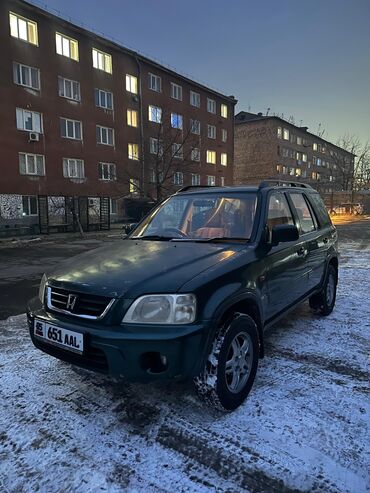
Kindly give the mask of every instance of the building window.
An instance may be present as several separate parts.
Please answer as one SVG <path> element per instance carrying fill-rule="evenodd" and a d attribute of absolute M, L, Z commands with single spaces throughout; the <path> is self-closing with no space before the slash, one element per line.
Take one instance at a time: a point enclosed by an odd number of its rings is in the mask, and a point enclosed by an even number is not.
<path fill-rule="evenodd" d="M 317 166 L 321 166 L 321 158 L 317 158 L 317 164 L 316 162 Z"/>
<path fill-rule="evenodd" d="M 84 161 L 80 159 L 63 158 L 63 176 L 67 178 L 76 178 L 81 179 L 85 177 L 84 172 Z"/>
<path fill-rule="evenodd" d="M 183 185 L 183 173 L 181 172 L 175 172 L 173 175 L 173 184 L 176 185 Z"/>
<path fill-rule="evenodd" d="M 128 158 L 132 160 L 139 160 L 139 148 L 138 144 L 133 143 L 129 143 L 128 146 Z"/>
<path fill-rule="evenodd" d="M 38 209 L 37 196 L 22 196 L 22 215 L 25 216 L 34 216 L 38 215 Z"/>
<path fill-rule="evenodd" d="M 115 142 L 114 135 L 114 129 L 97 125 L 96 128 L 96 142 L 99 144 L 114 146 Z"/>
<path fill-rule="evenodd" d="M 140 184 L 139 180 L 134 178 L 130 178 L 129 183 L 129 192 L 132 194 L 137 195 L 139 192 L 140 188 Z"/>
<path fill-rule="evenodd" d="M 113 108 L 113 94 L 110 92 L 95 88 L 94 92 L 95 100 L 95 105 L 102 108 L 110 110 L 114 109 Z"/>
<path fill-rule="evenodd" d="M 163 143 L 161 140 L 154 138 L 150 138 L 150 153 L 158 156 L 162 156 L 163 154 Z"/>
<path fill-rule="evenodd" d="M 113 198 L 110 198 L 110 213 L 113 214 L 117 214 L 118 212 L 118 206 L 117 199 Z"/>
<path fill-rule="evenodd" d="M 149 105 L 148 108 L 148 115 L 149 121 L 151 121 L 157 123 L 161 123 L 162 119 L 162 109 L 159 107 L 151 105 Z"/>
<path fill-rule="evenodd" d="M 191 160 L 196 162 L 200 162 L 200 149 L 198 148 L 192 148 L 191 153 Z"/>
<path fill-rule="evenodd" d="M 161 92 L 162 90 L 161 77 L 153 74 L 151 73 L 149 73 L 149 89 L 150 89 L 157 92 Z"/>
<path fill-rule="evenodd" d="M 174 99 L 182 101 L 182 86 L 179 85 L 171 82 L 171 97 Z"/>
<path fill-rule="evenodd" d="M 295 168 L 293 167 L 289 167 L 289 174 L 290 176 L 294 176 L 295 174 Z"/>
<path fill-rule="evenodd" d="M 277 127 L 277 137 L 281 139 L 282 137 L 282 127 Z"/>
<path fill-rule="evenodd" d="M 99 179 L 106 181 L 112 181 L 116 180 L 116 165 L 113 163 L 106 163 L 100 162 L 99 165 Z"/>
<path fill-rule="evenodd" d="M 77 81 L 71 80 L 58 76 L 58 80 L 59 96 L 76 101 L 80 101 L 81 99 L 80 88 L 80 83 Z"/>
<path fill-rule="evenodd" d="M 171 124 L 172 128 L 181 129 L 183 128 L 183 119 L 182 115 L 175 113 L 171 113 Z"/>
<path fill-rule="evenodd" d="M 127 125 L 130 126 L 134 127 L 138 127 L 138 111 L 130 109 L 127 109 Z"/>
<path fill-rule="evenodd" d="M 60 118 L 60 122 L 61 134 L 62 137 L 77 140 L 82 140 L 82 122 L 64 118 Z"/>
<path fill-rule="evenodd" d="M 194 186 L 199 186 L 200 184 L 200 175 L 198 174 L 191 174 L 191 185 Z"/>
<path fill-rule="evenodd" d="M 291 133 L 290 136 L 290 142 L 292 143 L 296 143 L 296 135 Z"/>
<path fill-rule="evenodd" d="M 208 138 L 215 139 L 216 139 L 216 126 L 212 125 L 207 125 L 207 132 Z"/>
<path fill-rule="evenodd" d="M 190 119 L 190 121 L 191 133 L 195 134 L 200 135 L 200 122 L 201 121 L 197 120 Z"/>
<path fill-rule="evenodd" d="M 76 61 L 79 61 L 79 56 L 78 41 L 65 35 L 56 32 L 56 50 L 57 54 L 70 58 Z"/>
<path fill-rule="evenodd" d="M 23 153 L 19 153 L 19 169 L 21 175 L 28 175 L 45 176 L 45 163 L 44 156 L 35 154 Z"/>
<path fill-rule="evenodd" d="M 40 73 L 39 69 L 21 64 L 13 61 L 13 77 L 14 83 L 20 85 L 31 88 L 36 90 L 40 90 Z"/>
<path fill-rule="evenodd" d="M 15 37 L 22 40 L 34 45 L 38 45 L 38 34 L 37 23 L 12 12 L 9 12 L 10 32 L 11 36 Z"/>
<path fill-rule="evenodd" d="M 221 159 L 220 161 L 221 165 L 226 166 L 227 166 L 227 153 L 221 153 Z"/>
<path fill-rule="evenodd" d="M 227 130 L 225 129 L 221 129 L 221 138 L 222 142 L 227 142 Z"/>
<path fill-rule="evenodd" d="M 295 176 L 297 177 L 301 176 L 302 172 L 300 168 L 296 168 L 295 171 Z"/>
<path fill-rule="evenodd" d="M 194 106 L 199 108 L 200 106 L 200 94 L 196 92 L 192 91 L 190 91 L 190 105 Z"/>
<path fill-rule="evenodd" d="M 216 101 L 212 99 L 208 98 L 207 99 L 207 111 L 211 113 L 216 113 Z"/>
<path fill-rule="evenodd" d="M 317 143 L 313 143 L 313 150 L 316 151 L 318 150 L 318 144 Z"/>
<path fill-rule="evenodd" d="M 302 176 L 301 174 L 302 178 L 306 178 L 307 176 L 307 171 L 306 170 L 302 170 Z"/>
<path fill-rule="evenodd" d="M 110 74 L 112 74 L 112 59 L 111 55 L 103 52 L 95 48 L 92 49 L 93 67 L 100 70 L 101 70 Z"/>
<path fill-rule="evenodd" d="M 297 143 L 298 145 L 302 145 L 302 137 L 297 136 Z"/>
<path fill-rule="evenodd" d="M 302 160 L 303 162 L 307 162 L 307 155 L 308 154 L 304 153 L 302 155 Z"/>
<path fill-rule="evenodd" d="M 290 133 L 288 129 L 284 128 L 283 131 L 283 139 L 285 140 L 289 140 L 290 138 Z"/>
<path fill-rule="evenodd" d="M 221 186 L 225 186 L 225 177 L 220 177 L 220 182 Z"/>
<path fill-rule="evenodd" d="M 216 151 L 207 150 L 206 155 L 206 162 L 210 164 L 216 164 Z"/>
<path fill-rule="evenodd" d="M 183 145 L 178 143 L 173 143 L 172 146 L 172 154 L 173 158 L 179 159 L 183 159 Z"/>
<path fill-rule="evenodd" d="M 129 74 L 126 74 L 126 90 L 131 93 L 136 94 L 137 94 L 138 90 L 138 81 L 137 77 Z"/>
<path fill-rule="evenodd" d="M 226 118 L 227 118 L 228 114 L 228 108 L 226 104 L 221 104 L 221 117 Z"/>
<path fill-rule="evenodd" d="M 16 108 L 16 113 L 17 129 L 32 132 L 43 133 L 42 116 L 40 113 L 26 110 L 20 108 Z"/>
<path fill-rule="evenodd" d="M 207 176 L 207 185 L 210 186 L 215 186 L 215 176 L 211 175 L 209 176 Z"/>

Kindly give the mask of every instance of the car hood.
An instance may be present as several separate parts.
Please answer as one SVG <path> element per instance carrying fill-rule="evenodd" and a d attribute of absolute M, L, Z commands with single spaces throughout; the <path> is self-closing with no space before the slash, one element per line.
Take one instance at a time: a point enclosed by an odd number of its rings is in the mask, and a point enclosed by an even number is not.
<path fill-rule="evenodd" d="M 215 244 L 192 242 L 179 242 L 136 240 L 127 239 L 110 246 L 106 246 L 78 255 L 72 259 L 63 262 L 47 275 L 49 284 L 56 287 L 113 297 L 120 297 L 135 298 L 145 293 L 177 292 L 183 284 L 189 281 L 201 272 L 206 270 L 218 263 L 235 256 L 245 245 Z"/>

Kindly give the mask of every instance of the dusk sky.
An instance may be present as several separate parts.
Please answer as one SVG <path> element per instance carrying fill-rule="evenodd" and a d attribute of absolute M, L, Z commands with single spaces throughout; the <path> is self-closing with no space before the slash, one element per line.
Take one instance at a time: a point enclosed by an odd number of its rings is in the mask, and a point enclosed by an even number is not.
<path fill-rule="evenodd" d="M 325 138 L 334 142 L 346 132 L 357 135 L 364 141 L 370 138 L 370 0 L 325 0 L 321 1 L 267 0 L 261 2 L 242 0 L 187 0 L 182 2 L 174 0 L 78 0 L 31 0 L 37 5 L 54 9 L 91 29 L 115 38 L 123 44 L 171 67 L 228 95 L 233 95 L 239 100 L 236 111 L 249 110 L 283 114 L 287 118 L 292 114 L 296 124 L 308 125 L 310 132 L 317 132 L 320 122 Z"/>

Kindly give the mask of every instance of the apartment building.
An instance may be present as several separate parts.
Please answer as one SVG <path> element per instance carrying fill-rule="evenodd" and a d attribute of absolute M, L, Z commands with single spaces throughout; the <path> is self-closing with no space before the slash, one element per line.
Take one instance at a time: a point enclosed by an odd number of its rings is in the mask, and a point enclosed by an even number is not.
<path fill-rule="evenodd" d="M 266 179 L 271 179 L 297 181 L 303 181 L 310 184 L 324 195 L 339 191 L 351 189 L 355 155 L 343 149 L 308 131 L 308 127 L 299 127 L 279 117 L 241 111 L 235 117 L 234 178 L 236 184 L 249 183 L 257 183 Z"/>
<path fill-rule="evenodd" d="M 65 214 L 66 198 L 88 197 L 92 211 L 100 208 L 100 198 L 109 198 L 112 218 L 121 216 L 120 201 L 122 197 L 139 196 L 162 197 L 185 185 L 231 185 L 233 177 L 234 97 L 228 97 L 193 81 L 137 53 L 53 15 L 23 0 L 2 0 L 0 7 L 0 37 L 2 49 L 0 56 L 0 145 L 2 150 L 0 184 L 0 224 L 9 222 L 36 223 L 40 218 L 40 197 L 43 197 L 43 215 L 56 216 Z"/>

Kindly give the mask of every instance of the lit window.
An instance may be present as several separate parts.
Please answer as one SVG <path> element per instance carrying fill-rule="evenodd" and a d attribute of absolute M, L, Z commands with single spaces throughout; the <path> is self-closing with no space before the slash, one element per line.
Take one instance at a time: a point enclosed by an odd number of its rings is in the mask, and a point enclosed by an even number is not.
<path fill-rule="evenodd" d="M 82 122 L 64 118 L 60 118 L 60 121 L 61 137 L 76 140 L 82 140 Z"/>
<path fill-rule="evenodd" d="M 210 164 L 216 164 L 216 151 L 207 150 L 206 155 L 206 162 Z"/>
<path fill-rule="evenodd" d="M 282 137 L 282 127 L 277 127 L 277 137 L 281 139 Z"/>
<path fill-rule="evenodd" d="M 200 133 L 200 122 L 201 121 L 197 120 L 190 119 L 190 123 L 191 133 L 199 135 Z"/>
<path fill-rule="evenodd" d="M 316 180 L 317 178 L 317 173 L 316 172 L 312 172 L 312 176 L 311 174 L 312 178 L 312 179 Z"/>
<path fill-rule="evenodd" d="M 222 142 L 227 142 L 227 130 L 225 129 L 221 129 L 221 138 Z"/>
<path fill-rule="evenodd" d="M 303 162 L 307 162 L 307 155 L 308 154 L 304 153 L 302 155 L 302 160 Z"/>
<path fill-rule="evenodd" d="M 81 179 L 85 177 L 84 172 L 84 161 L 80 159 L 63 158 L 63 176 L 67 178 L 74 178 Z"/>
<path fill-rule="evenodd" d="M 151 73 L 149 73 L 149 89 L 154 90 L 152 91 L 160 92 L 162 91 L 161 78 L 160 76 L 155 75 Z"/>
<path fill-rule="evenodd" d="M 171 113 L 171 124 L 172 128 L 181 129 L 183 128 L 183 119 L 182 115 L 175 113 Z"/>
<path fill-rule="evenodd" d="M 225 177 L 220 177 L 221 186 L 225 186 Z"/>
<path fill-rule="evenodd" d="M 200 149 L 198 148 L 192 148 L 191 153 L 191 160 L 196 162 L 200 162 Z"/>
<path fill-rule="evenodd" d="M 285 128 L 283 130 L 283 139 L 285 140 L 289 140 L 290 136 L 289 130 Z"/>
<path fill-rule="evenodd" d="M 96 88 L 94 91 L 95 99 L 95 105 L 102 108 L 112 110 L 113 108 L 113 94 L 110 92 Z"/>
<path fill-rule="evenodd" d="M 318 150 L 318 144 L 317 143 L 313 143 L 313 150 L 316 151 Z"/>
<path fill-rule="evenodd" d="M 131 93 L 136 94 L 137 94 L 138 90 L 138 81 L 137 77 L 129 74 L 126 74 L 126 90 Z"/>
<path fill-rule="evenodd" d="M 59 96 L 77 101 L 81 101 L 80 88 L 80 83 L 77 81 L 72 80 L 64 78 L 59 76 L 58 79 Z"/>
<path fill-rule="evenodd" d="M 43 155 L 39 155 L 26 153 L 19 153 L 19 170 L 21 175 L 28 175 L 45 176 L 45 159 Z"/>
<path fill-rule="evenodd" d="M 114 146 L 115 141 L 114 136 L 114 129 L 102 126 L 97 125 L 96 128 L 96 142 L 99 144 Z"/>
<path fill-rule="evenodd" d="M 56 52 L 59 54 L 77 61 L 79 60 L 79 56 L 78 41 L 65 35 L 61 34 L 57 32 L 56 35 Z"/>
<path fill-rule="evenodd" d="M 208 98 L 207 99 L 207 111 L 211 113 L 216 113 L 216 101 L 212 99 Z"/>
<path fill-rule="evenodd" d="M 155 155 L 158 156 L 162 156 L 163 154 L 163 143 L 161 140 L 154 138 L 150 138 L 150 153 Z"/>
<path fill-rule="evenodd" d="M 93 67 L 100 70 L 101 70 L 110 74 L 112 74 L 112 59 L 111 55 L 101 51 L 95 48 L 92 49 Z"/>
<path fill-rule="evenodd" d="M 148 115 L 149 121 L 151 121 L 157 123 L 161 123 L 162 119 L 162 109 L 159 107 L 151 105 L 149 105 L 148 110 Z"/>
<path fill-rule="evenodd" d="M 194 186 L 199 186 L 200 184 L 200 175 L 198 174 L 191 174 L 191 185 Z"/>
<path fill-rule="evenodd" d="M 16 108 L 16 115 L 17 129 L 32 132 L 43 133 L 42 115 L 40 113 L 26 110 L 20 108 Z"/>
<path fill-rule="evenodd" d="M 179 85 L 171 82 L 171 97 L 174 99 L 182 101 L 182 86 Z"/>
<path fill-rule="evenodd" d="M 173 143 L 172 146 L 172 154 L 173 158 L 179 159 L 183 159 L 183 145 L 178 143 Z"/>
<path fill-rule="evenodd" d="M 173 175 L 173 184 L 176 185 L 183 185 L 183 173 L 181 172 L 175 172 Z"/>
<path fill-rule="evenodd" d="M 221 165 L 226 166 L 227 166 L 227 153 L 221 153 Z"/>
<path fill-rule="evenodd" d="M 223 118 L 227 118 L 228 114 L 228 108 L 226 104 L 221 104 L 221 115 Z"/>
<path fill-rule="evenodd" d="M 112 181 L 116 180 L 116 165 L 113 163 L 108 163 L 100 162 L 99 165 L 99 179 L 106 181 Z"/>
<path fill-rule="evenodd" d="M 22 40 L 34 45 L 38 45 L 38 34 L 37 23 L 9 11 L 10 32 L 11 36 L 15 37 Z"/>
<path fill-rule="evenodd" d="M 20 85 L 37 90 L 41 89 L 40 88 L 40 70 L 36 68 L 28 66 L 15 62 L 13 64 L 13 77 L 14 83 Z"/>
<path fill-rule="evenodd" d="M 139 180 L 134 178 L 130 178 L 129 183 L 129 192 L 132 194 L 137 195 L 139 192 L 140 188 L 140 184 Z"/>
<path fill-rule="evenodd" d="M 301 176 L 302 172 L 301 174 L 301 170 L 300 168 L 296 168 L 295 171 L 295 176 L 297 177 Z"/>
<path fill-rule="evenodd" d="M 133 143 L 129 143 L 128 146 L 128 158 L 132 160 L 139 160 L 139 148 L 138 144 Z"/>
<path fill-rule="evenodd" d="M 38 215 L 38 209 L 37 196 L 22 196 L 22 215 L 25 216 L 34 216 Z"/>
<path fill-rule="evenodd" d="M 207 125 L 207 132 L 208 138 L 215 139 L 216 139 L 216 126 L 212 125 Z"/>
<path fill-rule="evenodd" d="M 207 185 L 210 186 L 215 186 L 215 176 L 210 175 L 212 176 L 207 176 Z"/>
<path fill-rule="evenodd" d="M 200 94 L 196 92 L 192 91 L 190 91 L 190 105 L 194 106 L 199 108 L 200 106 Z"/>
<path fill-rule="evenodd" d="M 128 109 L 127 110 L 127 124 L 128 126 L 137 127 L 138 125 L 138 113 L 136 110 Z"/>

